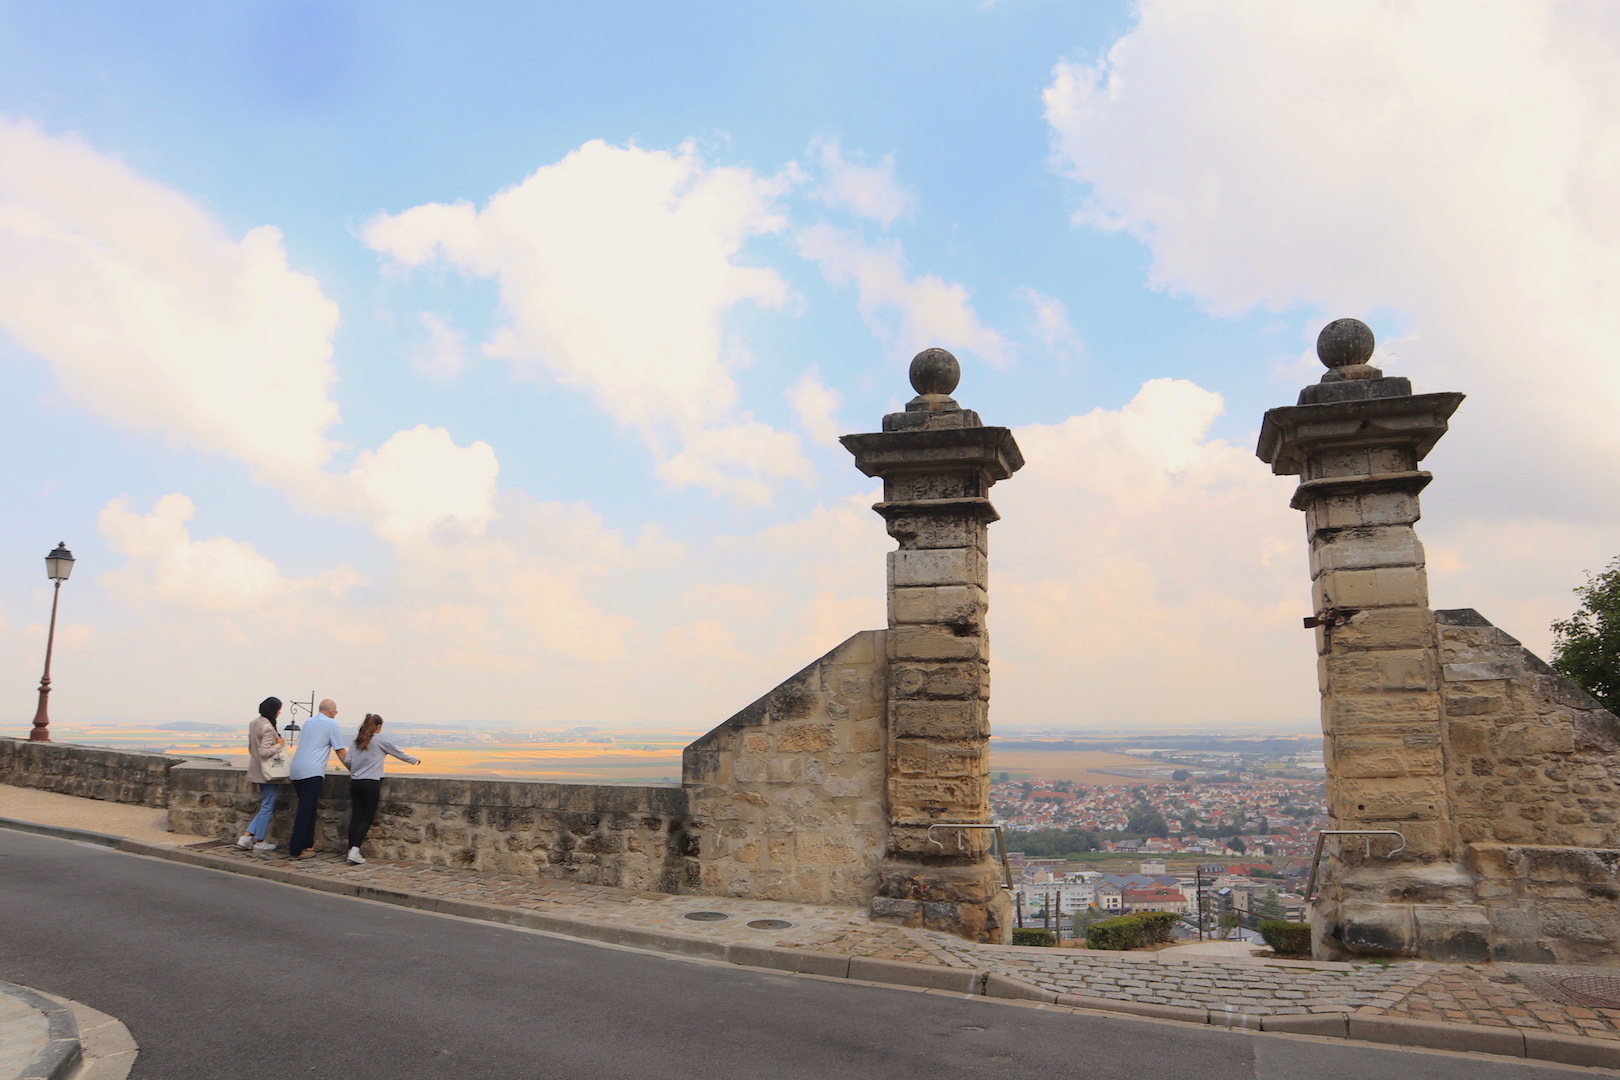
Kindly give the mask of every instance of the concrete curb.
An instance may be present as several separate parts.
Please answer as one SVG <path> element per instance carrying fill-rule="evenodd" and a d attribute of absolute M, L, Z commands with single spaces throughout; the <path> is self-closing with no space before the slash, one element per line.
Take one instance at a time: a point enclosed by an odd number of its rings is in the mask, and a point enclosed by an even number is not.
<path fill-rule="evenodd" d="M 471 901 L 436 898 L 304 875 L 296 870 L 80 830 L 0 819 L 0 827 L 101 844 L 129 853 L 442 914 L 516 926 L 589 941 L 719 961 L 759 969 L 838 978 L 978 997 L 1008 1004 L 1034 1005 L 1262 1032 L 1334 1038 L 1392 1046 L 1492 1054 L 1579 1066 L 1620 1070 L 1620 1042 L 1521 1029 L 1432 1022 L 1347 1012 L 1272 1015 L 1181 1007 L 1058 993 L 1006 975 L 865 957 L 727 942 L 663 931 L 600 924 L 564 916 Z"/>
<path fill-rule="evenodd" d="M 116 835 L 59 826 L 42 825 L 37 823 L 0 817 L 0 827 L 50 836 L 58 838 L 88 842 L 109 847 L 118 847 L 124 842 L 124 838 Z"/>
<path fill-rule="evenodd" d="M 77 1023 L 71 1010 L 27 988 L 8 983 L 0 983 L 0 992 L 16 999 L 44 1014 L 47 1022 L 47 1042 L 18 1076 L 16 1080 L 68 1080 L 76 1074 L 83 1058 Z"/>

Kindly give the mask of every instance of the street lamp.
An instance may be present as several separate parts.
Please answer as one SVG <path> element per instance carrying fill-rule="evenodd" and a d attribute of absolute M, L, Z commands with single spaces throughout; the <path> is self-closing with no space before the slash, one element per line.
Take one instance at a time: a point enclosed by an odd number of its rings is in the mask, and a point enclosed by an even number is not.
<path fill-rule="evenodd" d="M 69 578 L 75 559 L 63 542 L 46 556 L 47 576 L 54 584 L 53 600 L 43 675 L 40 683 L 38 704 L 29 741 L 50 741 L 47 705 L 50 688 L 50 666 L 54 642 L 54 633 L 61 583 Z"/>

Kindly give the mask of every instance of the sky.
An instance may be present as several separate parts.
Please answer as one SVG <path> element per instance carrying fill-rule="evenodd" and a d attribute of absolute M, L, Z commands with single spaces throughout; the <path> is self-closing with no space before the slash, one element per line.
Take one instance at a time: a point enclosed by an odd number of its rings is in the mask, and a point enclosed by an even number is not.
<path fill-rule="evenodd" d="M 991 492 L 1003 519 L 991 528 L 992 722 L 998 730 L 1309 727 L 1317 713 L 1304 528 L 1291 489 L 1252 455 L 1261 417 L 1320 376 L 1313 340 L 1333 317 L 1367 320 L 1385 373 L 1468 396 L 1434 453 L 1422 524 L 1434 607 L 1474 607 L 1544 656 L 1584 577 L 1619 554 L 1620 366 L 1620 5 L 1592 2 L 967 2 L 417 4 L 245 0 L 216 6 L 117 2 L 0 6 L 0 514 L 0 714 L 19 735 L 33 713 L 52 595 L 40 558 L 64 540 L 79 560 L 62 592 L 50 705 L 57 720 L 242 721 L 264 696 L 324 698 L 407 722 L 706 731 L 855 632 L 882 626 L 886 534 L 839 435 L 873 430 L 909 397 L 909 357 L 937 345 L 961 359 L 960 403 L 1014 430 L 1029 464 Z"/>

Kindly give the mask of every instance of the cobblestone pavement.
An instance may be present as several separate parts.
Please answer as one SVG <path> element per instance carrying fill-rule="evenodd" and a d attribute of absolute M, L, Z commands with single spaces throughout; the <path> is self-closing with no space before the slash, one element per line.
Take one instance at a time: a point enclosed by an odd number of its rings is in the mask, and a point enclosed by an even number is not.
<path fill-rule="evenodd" d="M 317 880 L 346 880 L 384 891 L 542 911 L 578 920 L 725 941 L 947 966 L 1004 975 L 1059 993 L 1262 1015 L 1339 1012 L 1545 1031 L 1620 1041 L 1620 973 L 1613 968 L 1554 968 L 1523 965 L 1323 964 L 1168 950 L 1142 955 L 973 945 L 950 936 L 875 921 L 859 910 L 722 897 L 679 896 L 418 864 L 377 861 L 351 868 L 333 851 L 299 862 L 243 851 L 229 842 L 164 833 L 155 841 L 156 811 L 0 785 L 0 817 L 97 831 L 197 850 L 232 861 L 263 860 Z M 687 915 L 710 912 L 725 918 L 690 919 Z"/>
<path fill-rule="evenodd" d="M 1351 1012 L 1364 1007 L 1386 1012 L 1428 981 L 1430 975 L 1417 964 L 1372 965 L 1318 964 L 1277 961 L 1228 961 L 1176 958 L 1176 948 L 1147 954 L 1095 953 L 1069 949 L 1009 950 L 973 946 L 952 941 L 942 947 L 962 964 L 1017 978 L 1055 992 L 1188 1008 L 1200 1008 L 1258 1015 L 1284 1015 L 1317 1012 Z"/>
<path fill-rule="evenodd" d="M 1494 967 L 1470 966 L 1435 966 L 1419 991 L 1388 1007 L 1386 1014 L 1412 1019 L 1534 1029 L 1620 1041 L 1620 1008 L 1591 1004 L 1595 997 L 1571 994 L 1560 985 L 1572 979 L 1578 987 L 1583 980 L 1609 984 L 1615 990 L 1620 990 L 1620 974 L 1613 969 L 1584 969 L 1527 965 L 1498 965 Z M 1610 1000 L 1620 1006 L 1620 993 L 1614 993 Z"/>

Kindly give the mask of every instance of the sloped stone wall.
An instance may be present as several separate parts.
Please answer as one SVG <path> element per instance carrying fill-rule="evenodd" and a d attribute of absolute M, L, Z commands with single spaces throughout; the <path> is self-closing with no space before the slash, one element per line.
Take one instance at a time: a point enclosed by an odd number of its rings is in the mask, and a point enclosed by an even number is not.
<path fill-rule="evenodd" d="M 11 738 L 0 738 L 0 783 L 108 801 L 155 807 L 167 806 L 167 778 L 169 771 L 185 759 L 162 754 L 133 752 L 52 742 L 34 742 Z"/>
<path fill-rule="evenodd" d="M 1620 719 L 1474 610 L 1460 609 L 1434 612 L 1444 708 L 1447 792 L 1454 826 L 1472 876 L 1472 905 L 1458 908 L 1451 921 L 1474 920 L 1482 950 L 1495 960 L 1550 963 L 1620 964 Z"/>
<path fill-rule="evenodd" d="M 873 898 L 888 833 L 883 791 L 887 776 L 885 718 L 887 672 L 885 631 L 865 631 L 849 639 L 698 740 L 685 750 L 682 774 L 691 809 L 684 891 L 816 903 L 864 905 Z"/>
<path fill-rule="evenodd" d="M 1435 611 L 1448 755 L 1447 784 L 1455 825 L 1462 841 L 1620 849 L 1620 720 L 1473 609 Z"/>

